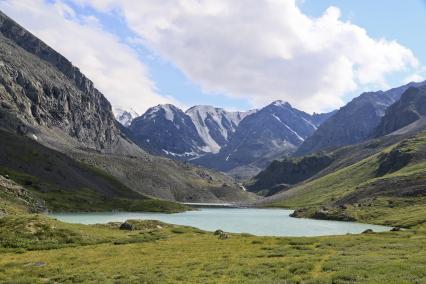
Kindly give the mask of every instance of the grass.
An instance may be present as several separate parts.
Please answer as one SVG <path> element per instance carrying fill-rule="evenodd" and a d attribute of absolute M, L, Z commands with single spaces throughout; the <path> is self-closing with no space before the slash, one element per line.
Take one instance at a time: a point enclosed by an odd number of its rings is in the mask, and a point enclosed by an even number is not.
<path fill-rule="evenodd" d="M 204 232 L 193 228 L 137 221 L 139 227 L 134 231 L 123 231 L 118 229 L 116 225 L 91 226 L 66 224 L 40 215 L 1 218 L 0 237 L 2 250 L 0 260 L 0 282 L 27 283 L 73 282 L 134 283 L 362 283 L 424 283 L 426 279 L 426 228 L 420 226 L 412 230 L 374 234 L 300 238 L 268 237 L 258 237 L 245 234 L 231 234 L 229 239 L 221 240 L 211 232 Z M 11 244 L 4 238 L 18 240 Z"/>
<path fill-rule="evenodd" d="M 28 209 L 27 204 L 26 204 L 15 196 L 6 192 L 2 191 L 0 191 L 0 213 L 3 212 L 7 212 L 7 214 L 15 215 L 18 214 L 25 213 L 29 213 L 27 209 Z"/>
<path fill-rule="evenodd" d="M 115 196 L 107 196 L 89 188 L 64 189 L 54 184 L 44 181 L 39 178 L 22 172 L 9 169 L 4 167 L 0 167 L 0 174 L 7 175 L 12 180 L 26 188 L 31 195 L 38 199 L 45 201 L 46 206 L 50 211 L 57 212 L 76 212 L 99 211 L 121 210 L 124 211 L 137 211 L 156 212 L 175 213 L 189 210 L 188 206 L 174 202 L 162 200 L 146 198 L 141 196 L 140 198 L 127 198 Z M 0 202 L 6 203 L 9 196 L 2 196 L 0 190 Z M 123 185 L 116 181 L 112 184 L 118 183 L 117 188 L 122 191 Z M 9 205 L 9 210 L 14 207 Z"/>

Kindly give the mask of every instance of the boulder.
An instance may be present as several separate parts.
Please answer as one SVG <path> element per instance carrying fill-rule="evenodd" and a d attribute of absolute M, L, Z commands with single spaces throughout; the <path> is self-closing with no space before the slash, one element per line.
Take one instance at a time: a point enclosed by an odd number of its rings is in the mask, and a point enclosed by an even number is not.
<path fill-rule="evenodd" d="M 224 240 L 229 238 L 229 235 L 226 233 L 221 233 L 218 238 L 221 240 Z"/>
<path fill-rule="evenodd" d="M 364 234 L 370 234 L 375 232 L 371 229 L 366 229 L 366 230 L 361 233 Z"/>
<path fill-rule="evenodd" d="M 125 222 L 121 224 L 120 229 L 121 230 L 128 230 L 130 231 L 134 229 L 133 225 L 127 222 Z"/>
<path fill-rule="evenodd" d="M 389 231 L 401 231 L 401 228 L 399 227 L 394 227 Z"/>

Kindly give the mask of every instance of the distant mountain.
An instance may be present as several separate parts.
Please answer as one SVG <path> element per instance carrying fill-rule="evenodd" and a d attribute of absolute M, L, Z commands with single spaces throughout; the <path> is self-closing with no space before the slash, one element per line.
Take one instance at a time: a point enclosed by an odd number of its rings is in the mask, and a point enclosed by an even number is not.
<path fill-rule="evenodd" d="M 138 145 L 152 153 L 168 156 L 175 158 L 188 159 L 196 156 L 202 154 L 204 149 L 207 149 L 207 146 L 199 135 L 195 126 L 190 117 L 178 108 L 170 104 L 154 106 L 149 109 L 141 116 L 133 120 L 129 128 L 133 135 L 135 141 Z"/>
<path fill-rule="evenodd" d="M 281 101 L 276 101 L 243 119 L 238 126 L 235 133 L 225 147 L 222 148 L 219 153 L 207 155 L 192 161 L 197 164 L 207 167 L 217 169 L 225 172 L 229 172 L 237 176 L 245 177 L 256 173 L 274 159 L 287 156 L 295 151 L 306 139 L 312 135 L 323 120 L 328 116 L 323 114 L 322 119 L 318 119 L 318 115 L 313 116 L 292 107 L 289 103 Z"/>
<path fill-rule="evenodd" d="M 397 131 L 399 135 L 403 132 L 416 130 L 420 127 L 426 128 L 426 85 L 421 87 L 411 87 L 403 93 L 399 101 L 396 102 L 387 109 L 385 114 L 376 130 L 375 135 L 376 137 L 386 135 Z"/>
<path fill-rule="evenodd" d="M 425 84 L 425 82 L 421 83 L 410 83 L 406 85 L 383 92 L 383 91 L 364 93 L 350 102 L 339 110 L 319 127 L 317 131 L 300 146 L 295 155 L 302 155 L 336 147 L 362 142 L 372 136 L 380 123 L 381 119 L 385 114 L 386 109 L 391 105 L 396 102 L 407 89 L 412 86 L 419 86 Z"/>
<path fill-rule="evenodd" d="M 139 116 L 139 114 L 132 109 L 128 110 L 126 110 L 119 108 L 114 108 L 114 112 L 116 120 L 122 125 L 125 127 L 129 127 L 133 119 Z"/>
<path fill-rule="evenodd" d="M 224 146 L 235 131 L 240 121 L 251 112 L 229 112 L 222 109 L 209 106 L 195 106 L 184 112 L 180 109 L 170 104 L 164 104 L 149 109 L 141 116 L 133 120 L 129 128 L 136 143 L 144 149 L 152 153 L 167 156 L 171 158 L 182 160 L 189 160 L 210 153 L 217 153 Z"/>

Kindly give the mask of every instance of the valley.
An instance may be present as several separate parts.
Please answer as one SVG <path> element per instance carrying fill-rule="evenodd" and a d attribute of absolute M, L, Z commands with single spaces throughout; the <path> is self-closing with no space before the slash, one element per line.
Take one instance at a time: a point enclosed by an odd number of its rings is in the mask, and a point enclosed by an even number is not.
<path fill-rule="evenodd" d="M 426 274 L 426 82 L 412 82 L 384 91 L 364 92 L 336 110 L 320 113 L 302 111 L 283 100 L 275 100 L 259 108 L 240 111 L 205 105 L 195 105 L 186 109 L 168 103 L 152 106 L 139 115 L 134 109 L 114 106 L 72 62 L 0 11 L 0 283 L 425 283 Z"/>

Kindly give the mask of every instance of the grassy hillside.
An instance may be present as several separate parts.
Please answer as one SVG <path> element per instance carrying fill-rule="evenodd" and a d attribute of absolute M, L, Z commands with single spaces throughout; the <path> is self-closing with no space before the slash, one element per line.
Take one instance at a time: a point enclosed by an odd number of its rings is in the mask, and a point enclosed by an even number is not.
<path fill-rule="evenodd" d="M 228 239 L 221 240 L 214 234 L 187 227 L 167 225 L 159 222 L 147 221 L 136 221 L 137 231 L 120 231 L 116 224 L 91 226 L 67 224 L 39 215 L 24 215 L 17 217 L 0 217 L 0 282 L 11 283 L 81 282 L 166 283 L 383 283 L 423 283 L 426 279 L 426 249 L 426 236 L 424 227 L 406 231 L 371 234 L 324 237 L 297 238 L 257 237 L 245 234 L 230 234 Z"/>
<path fill-rule="evenodd" d="M 426 222 L 426 132 L 422 132 L 411 138 L 406 139 L 399 143 L 390 146 L 379 152 L 353 164 L 298 185 L 276 197 L 268 206 L 274 206 L 296 208 L 303 208 L 296 211 L 295 216 L 349 220 L 354 220 L 384 224 L 390 224 L 408 227 Z"/>
<path fill-rule="evenodd" d="M 10 180 L 21 186 L 20 190 L 32 198 L 40 201 L 44 207 L 52 211 L 108 211 L 113 209 L 134 211 L 179 212 L 184 211 L 188 207 L 172 202 L 152 199 L 132 190 L 104 171 L 90 165 L 74 161 L 65 155 L 43 146 L 25 137 L 0 131 L 1 138 L 0 143 L 0 176 L 6 177 Z M 6 194 L 7 185 L 0 183 L 0 203 L 13 203 L 15 196 Z M 17 206 L 8 206 L 10 211 Z"/>

